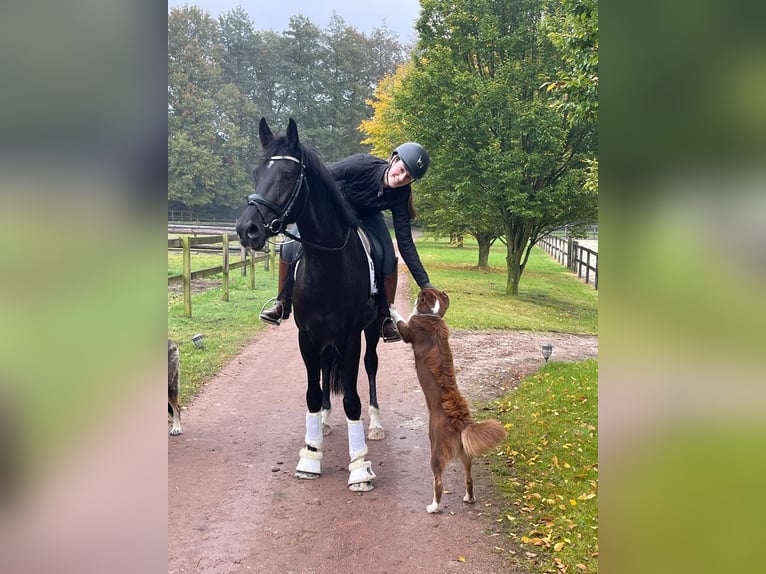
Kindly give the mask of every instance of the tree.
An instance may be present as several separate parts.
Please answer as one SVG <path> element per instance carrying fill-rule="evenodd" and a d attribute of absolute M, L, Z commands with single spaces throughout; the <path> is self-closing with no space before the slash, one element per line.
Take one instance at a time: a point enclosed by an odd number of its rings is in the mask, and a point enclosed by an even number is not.
<path fill-rule="evenodd" d="M 236 86 L 223 82 L 220 61 L 219 31 L 215 21 L 195 7 L 171 10 L 168 24 L 168 199 L 189 206 L 240 206 L 242 197 L 249 184 L 247 170 L 242 164 L 242 158 L 247 155 L 248 141 L 240 132 L 239 121 L 243 110 L 247 105 Z"/>
<path fill-rule="evenodd" d="M 591 122 L 569 123 L 557 109 L 551 107 L 540 87 L 541 78 L 551 77 L 556 63 L 555 49 L 543 32 L 542 20 L 543 10 L 542 0 L 472 0 L 466 3 L 449 0 L 423 0 L 417 27 L 420 37 L 411 68 L 394 91 L 389 105 L 398 108 L 397 116 L 405 121 L 403 130 L 431 151 L 433 172 L 418 185 L 419 192 L 452 213 L 453 221 L 474 222 L 476 238 L 485 243 L 501 234 L 506 242 L 507 294 L 518 295 L 520 280 L 533 245 L 543 236 L 566 223 L 596 220 L 597 195 L 583 186 L 587 158 L 595 146 L 595 126 Z"/>
<path fill-rule="evenodd" d="M 551 94 L 554 107 L 564 115 L 573 124 L 598 121 L 598 0 L 561 0 L 553 3 L 549 6 L 545 27 L 548 37 L 561 55 L 561 62 L 553 77 L 542 85 Z M 595 192 L 598 187 L 598 157 L 594 154 L 593 158 L 587 161 L 588 165 L 585 186 Z"/>

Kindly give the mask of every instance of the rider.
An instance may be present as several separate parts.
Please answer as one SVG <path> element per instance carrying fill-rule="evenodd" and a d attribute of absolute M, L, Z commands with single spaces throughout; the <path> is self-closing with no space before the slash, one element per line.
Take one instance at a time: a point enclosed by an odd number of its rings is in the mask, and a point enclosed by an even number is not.
<path fill-rule="evenodd" d="M 419 143 L 408 142 L 396 147 L 388 161 L 368 154 L 356 154 L 328 166 L 340 190 L 355 210 L 364 227 L 376 236 L 383 248 L 382 268 L 383 290 L 377 297 L 385 296 L 385 301 L 379 300 L 378 310 L 385 317 L 380 334 L 385 342 L 398 341 L 400 337 L 395 324 L 388 314 L 388 305 L 394 303 L 397 285 L 397 264 L 392 241 L 382 214 L 383 209 L 391 211 L 398 248 L 411 274 L 420 288 L 433 287 L 419 257 L 413 240 L 410 222 L 416 215 L 412 198 L 411 183 L 423 177 L 429 167 L 430 155 Z M 274 306 L 259 315 L 263 321 L 277 325 L 290 315 L 292 299 L 292 281 L 288 279 L 291 261 L 283 255 L 280 259 L 279 274 L 279 294 Z"/>

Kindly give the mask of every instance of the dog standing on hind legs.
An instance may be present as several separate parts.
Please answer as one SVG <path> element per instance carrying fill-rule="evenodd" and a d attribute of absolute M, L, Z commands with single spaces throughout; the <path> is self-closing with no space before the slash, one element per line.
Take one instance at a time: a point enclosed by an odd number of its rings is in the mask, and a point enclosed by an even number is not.
<path fill-rule="evenodd" d="M 168 434 L 175 436 L 182 433 L 180 415 L 180 408 L 178 402 L 179 383 L 180 371 L 180 358 L 178 349 L 175 343 L 168 338 L 168 412 L 173 418 L 172 426 Z"/>
<path fill-rule="evenodd" d="M 501 423 L 495 419 L 474 422 L 467 403 L 458 389 L 451 350 L 448 343 L 449 331 L 443 318 L 449 306 L 449 296 L 442 291 L 430 287 L 421 291 L 417 299 L 414 311 L 406 323 L 392 305 L 390 311 L 403 341 L 411 344 L 413 348 L 418 379 L 426 399 L 429 415 L 429 434 L 431 449 L 431 467 L 433 474 L 433 502 L 426 507 L 429 513 L 440 512 L 443 489 L 442 475 L 450 460 L 459 458 L 464 465 L 466 494 L 463 499 L 465 503 L 474 503 L 472 472 L 472 459 L 491 450 L 506 438 L 507 434 Z"/>

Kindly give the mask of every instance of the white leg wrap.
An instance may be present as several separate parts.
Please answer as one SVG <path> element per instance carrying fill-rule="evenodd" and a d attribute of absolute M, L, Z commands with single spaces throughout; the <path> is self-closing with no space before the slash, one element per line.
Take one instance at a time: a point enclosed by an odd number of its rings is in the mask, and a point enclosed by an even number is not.
<path fill-rule="evenodd" d="M 364 457 L 368 451 L 366 443 L 363 424 L 363 420 L 353 421 L 347 419 L 349 450 L 349 455 L 352 463 L 356 460 Z"/>
<path fill-rule="evenodd" d="M 360 459 L 348 465 L 350 473 L 348 481 L 348 485 L 371 482 L 377 477 L 371 468 L 371 461 L 367 461 Z"/>
<path fill-rule="evenodd" d="M 322 445 L 323 439 L 321 413 L 306 413 L 306 429 L 305 440 L 306 446 L 300 450 L 299 454 L 300 458 L 296 470 L 296 474 L 302 478 L 315 478 L 321 474 Z M 312 450 L 307 447 L 311 447 L 317 450 Z"/>
<path fill-rule="evenodd" d="M 368 451 L 365 439 L 363 420 L 353 421 L 347 419 L 350 463 L 349 468 L 350 473 L 348 483 L 350 485 L 354 485 L 362 483 L 370 483 L 377 477 L 371 468 L 371 462 L 363 460 Z"/>
<path fill-rule="evenodd" d="M 300 452 L 300 457 L 299 462 L 296 468 L 296 473 L 307 473 L 310 475 L 315 475 L 319 476 L 321 473 L 321 461 L 323 454 L 321 451 L 312 451 L 305 447 Z M 303 478 L 307 478 L 305 475 Z"/>
<path fill-rule="evenodd" d="M 306 429 L 305 444 L 321 451 L 323 442 L 322 423 L 322 417 L 321 412 L 317 413 L 312 413 L 308 412 L 306 415 Z"/>

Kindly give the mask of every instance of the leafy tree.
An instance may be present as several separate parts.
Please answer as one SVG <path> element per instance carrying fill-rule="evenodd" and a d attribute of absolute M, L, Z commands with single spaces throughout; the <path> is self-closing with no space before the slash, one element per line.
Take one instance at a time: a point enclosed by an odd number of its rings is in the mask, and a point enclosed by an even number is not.
<path fill-rule="evenodd" d="M 542 78 L 551 77 L 557 60 L 554 47 L 542 31 L 543 0 L 475 0 L 460 2 L 448 0 L 421 0 L 422 11 L 417 26 L 420 37 L 412 66 L 392 94 L 389 105 L 396 108 L 404 132 L 427 147 L 432 155 L 432 170 L 418 187 L 419 195 L 460 223 L 471 222 L 475 229 L 468 231 L 487 247 L 500 235 L 506 244 L 507 294 L 518 295 L 519 282 L 533 245 L 544 235 L 567 223 L 595 220 L 597 209 L 596 194 L 583 187 L 585 160 L 595 145 L 593 123 L 570 124 L 558 110 L 550 106 L 540 85 Z"/>
<path fill-rule="evenodd" d="M 258 118 L 266 115 L 277 128 L 291 116 L 299 122 L 304 140 L 320 149 L 327 162 L 368 149 L 357 130 L 358 124 L 372 113 L 368 101 L 380 79 L 405 59 L 404 48 L 384 26 L 368 37 L 347 25 L 336 15 L 325 30 L 321 30 L 304 16 L 293 16 L 285 33 L 257 31 L 243 8 L 236 8 L 215 20 L 195 6 L 171 10 L 168 20 L 168 98 L 169 200 L 180 205 L 217 210 L 223 206 L 240 207 L 244 195 L 251 191 L 250 166 L 260 152 L 257 131 Z"/>
<path fill-rule="evenodd" d="M 240 164 L 247 153 L 248 141 L 241 134 L 239 125 L 242 109 L 247 107 L 235 85 L 223 83 L 220 62 L 219 32 L 216 22 L 196 7 L 171 10 L 168 20 L 168 177 L 168 196 L 170 201 L 178 201 L 188 206 L 203 206 L 212 205 L 233 206 L 241 204 L 241 197 L 249 183 L 246 169 Z"/>
<path fill-rule="evenodd" d="M 544 83 L 543 87 L 553 96 L 553 106 L 565 115 L 572 124 L 583 122 L 596 123 L 598 115 L 598 0 L 561 0 L 553 3 L 549 6 L 545 27 L 548 37 L 561 55 L 561 63 L 555 73 L 554 78 Z M 588 166 L 585 186 L 595 192 L 598 187 L 598 159 L 595 153 L 592 159 L 587 160 Z"/>

